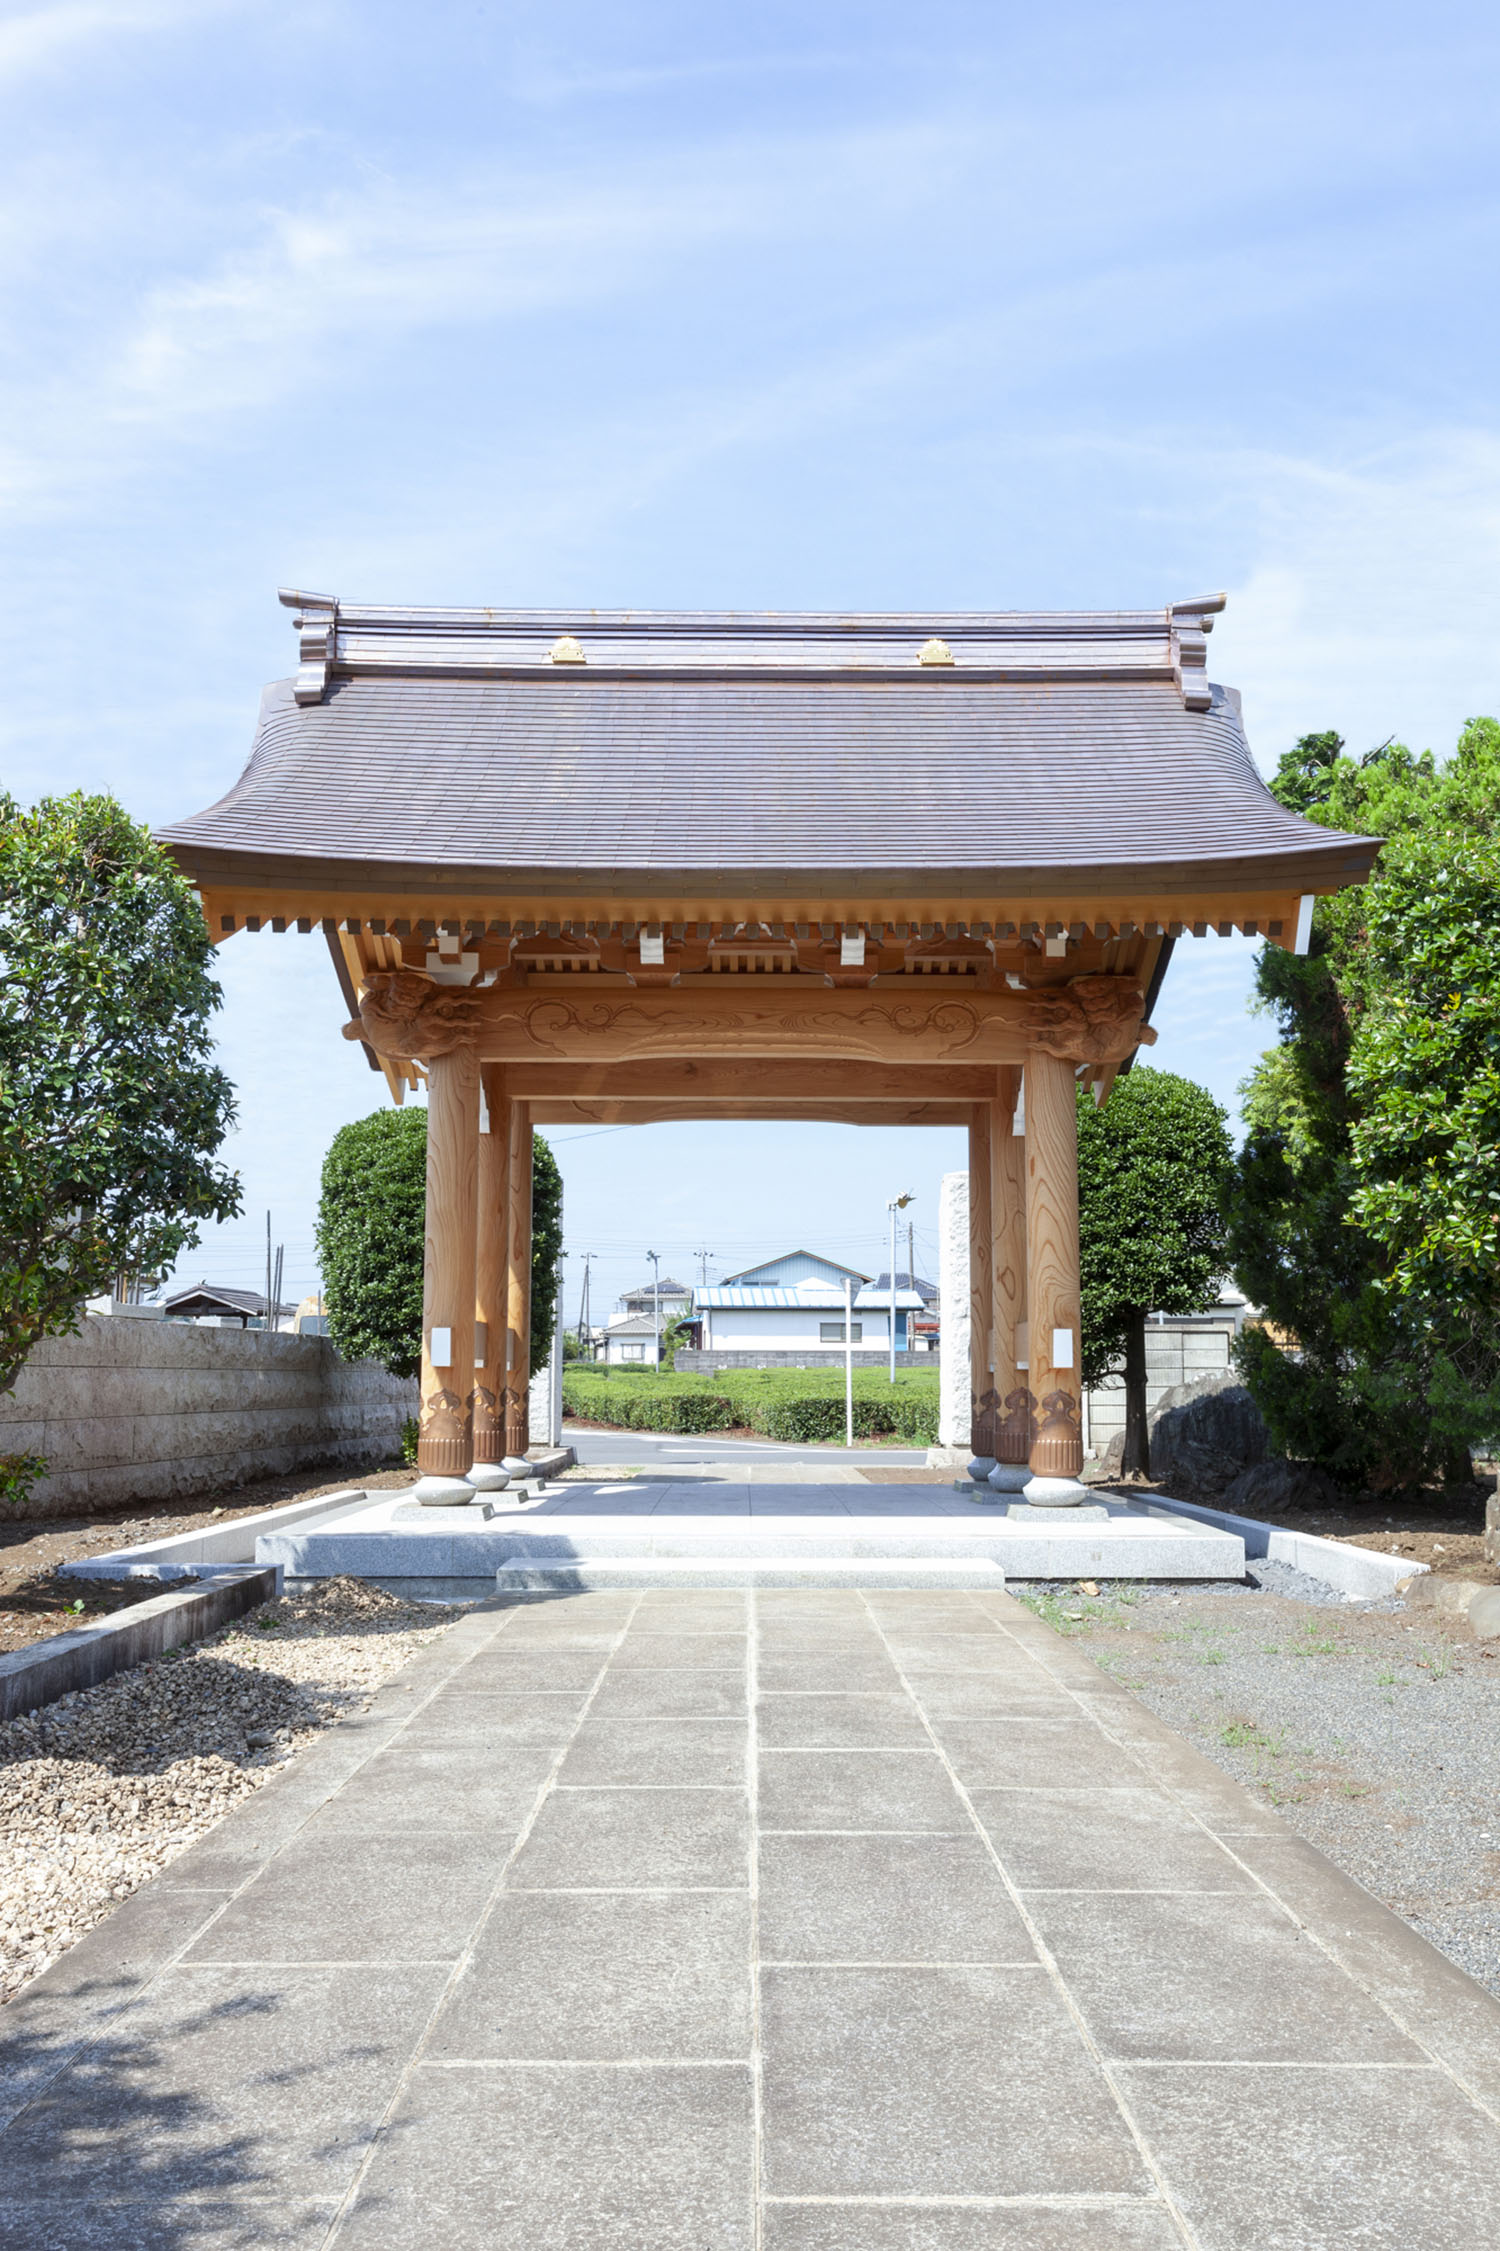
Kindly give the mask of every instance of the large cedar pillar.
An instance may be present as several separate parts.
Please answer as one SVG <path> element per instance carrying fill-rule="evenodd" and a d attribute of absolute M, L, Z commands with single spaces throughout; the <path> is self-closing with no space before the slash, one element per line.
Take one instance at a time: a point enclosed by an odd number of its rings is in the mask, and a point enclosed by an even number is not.
<path fill-rule="evenodd" d="M 1035 1401 L 1020 1361 L 1027 1359 L 1022 1336 L 1026 1315 L 1027 1260 L 1025 1142 L 1013 1131 L 1021 1090 L 1021 1070 L 1006 1067 L 998 1075 L 999 1092 L 992 1109 L 990 1144 L 992 1241 L 991 1354 L 997 1403 L 993 1452 L 999 1464 L 1013 1468 L 1029 1464 Z"/>
<path fill-rule="evenodd" d="M 1083 1462 L 1080 1402 L 1080 1321 L 1079 1224 L 1075 1077 L 1073 1063 L 1033 1050 L 1025 1067 L 1025 1152 L 1029 1387 L 1036 1400 L 1036 1425 L 1029 1456 L 1034 1477 L 1076 1481 Z"/>
<path fill-rule="evenodd" d="M 509 1107 L 507 1186 L 506 1327 L 504 1405 L 505 1454 L 523 1455 L 529 1442 L 530 1321 L 532 1177 L 532 1132 L 529 1105 L 513 1100 Z"/>
<path fill-rule="evenodd" d="M 478 1185 L 475 1310 L 475 1383 L 472 1428 L 474 1462 L 499 1463 L 506 1452 L 503 1403 L 507 1329 L 507 1183 L 511 1105 L 505 1093 L 503 1073 L 498 1066 L 488 1066 L 480 1073 L 484 1100 L 478 1144 Z"/>
<path fill-rule="evenodd" d="M 976 1103 L 969 1125 L 970 1333 L 971 1451 L 976 1463 L 991 1464 L 995 1458 L 995 1393 L 992 1366 L 992 1324 L 991 1105 Z"/>
<path fill-rule="evenodd" d="M 479 1097 L 479 1067 L 474 1048 L 465 1046 L 429 1060 L 422 1360 L 418 1467 L 425 1472 L 462 1477 L 471 1463 L 470 1415 L 474 1381 L 475 1256 Z"/>

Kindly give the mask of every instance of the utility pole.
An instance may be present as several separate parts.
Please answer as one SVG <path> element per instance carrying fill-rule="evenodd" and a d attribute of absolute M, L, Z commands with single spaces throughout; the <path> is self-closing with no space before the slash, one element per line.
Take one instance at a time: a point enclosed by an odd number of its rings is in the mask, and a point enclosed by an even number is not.
<path fill-rule="evenodd" d="M 654 1351 L 654 1364 L 659 1370 L 660 1360 L 661 1327 L 660 1319 L 659 1255 L 652 1251 L 648 1251 L 647 1256 L 653 1265 Z"/>
<path fill-rule="evenodd" d="M 580 1356 L 593 1357 L 588 1348 L 588 1326 L 590 1306 L 590 1268 L 596 1254 L 582 1253 L 584 1271 L 581 1296 L 578 1335 Z"/>
<path fill-rule="evenodd" d="M 914 1242 L 914 1224 L 908 1220 L 908 1288 L 915 1293 Z M 909 1345 L 911 1341 L 909 1333 Z"/>
<path fill-rule="evenodd" d="M 897 1213 L 911 1204 L 915 1199 L 914 1193 L 908 1192 L 886 1203 L 890 1217 L 890 1259 L 889 1282 L 890 1289 L 889 1382 L 894 1386 L 896 1371 L 896 1345 L 897 1285 L 895 1264 L 897 1225 Z"/>
<path fill-rule="evenodd" d="M 269 1329 L 271 1322 L 272 1272 L 272 1219 L 269 1209 L 266 1214 L 266 1280 L 264 1326 Z"/>
<path fill-rule="evenodd" d="M 854 1440 L 853 1401 L 853 1278 L 846 1275 L 844 1282 L 844 1302 L 845 1318 L 844 1329 L 846 1446 L 852 1449 Z"/>
<path fill-rule="evenodd" d="M 700 1283 L 702 1287 L 707 1288 L 707 1266 L 709 1261 L 714 1254 L 708 1250 L 699 1248 L 693 1255 L 698 1261 L 700 1265 Z"/>

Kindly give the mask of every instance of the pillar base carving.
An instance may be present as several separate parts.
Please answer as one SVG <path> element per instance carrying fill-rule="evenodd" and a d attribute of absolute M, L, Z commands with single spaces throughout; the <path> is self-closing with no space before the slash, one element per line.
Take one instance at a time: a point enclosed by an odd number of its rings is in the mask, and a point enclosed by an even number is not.
<path fill-rule="evenodd" d="M 469 1448 L 466 1439 L 423 1434 L 419 1435 L 417 1451 L 417 1467 L 423 1474 L 463 1479 L 469 1466 Z"/>

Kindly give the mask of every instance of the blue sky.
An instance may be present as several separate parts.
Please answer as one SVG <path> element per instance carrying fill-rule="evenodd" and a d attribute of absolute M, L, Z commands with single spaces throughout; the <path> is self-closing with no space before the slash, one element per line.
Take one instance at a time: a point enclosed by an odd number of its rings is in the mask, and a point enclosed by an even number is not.
<path fill-rule="evenodd" d="M 1239 687 L 1263 765 L 1308 727 L 1447 748 L 1466 714 L 1500 708 L 1500 424 L 1495 413 L 1498 35 L 1493 7 L 1264 1 L 1175 16 L 1130 5 L 575 5 L 570 8 L 263 0 L 69 0 L 1 9 L 0 498 L 7 516 L 0 775 L 22 798 L 77 785 L 112 789 L 142 818 L 170 820 L 217 797 L 244 761 L 260 686 L 293 662 L 280 582 L 390 601 L 914 609 L 1148 604 L 1225 587 L 1211 670 Z M 919 1262 L 934 1243 L 938 1177 L 963 1160 L 957 1135 L 724 1126 L 558 1137 L 572 1250 L 597 1250 L 604 1295 L 642 1277 L 648 1247 L 681 1271 L 701 1245 L 715 1273 L 802 1240 L 863 1267 L 880 1263 L 886 1196 L 914 1188 Z M 223 948 L 223 1055 L 239 1086 L 246 1220 L 188 1257 L 190 1274 L 253 1282 L 268 1205 L 297 1290 L 310 1284 L 317 1168 L 332 1129 L 375 1104 L 319 943 L 267 935 Z M 1178 949 L 1154 1061 L 1199 1077 L 1229 1104 L 1265 1033 L 1244 1011 L 1250 949 L 1212 940 Z"/>

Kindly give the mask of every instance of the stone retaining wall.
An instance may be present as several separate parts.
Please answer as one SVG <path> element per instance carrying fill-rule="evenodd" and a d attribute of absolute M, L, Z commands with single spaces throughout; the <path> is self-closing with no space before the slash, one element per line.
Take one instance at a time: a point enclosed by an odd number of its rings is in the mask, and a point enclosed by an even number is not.
<path fill-rule="evenodd" d="M 345 1363 L 327 1338 L 214 1328 L 157 1320 L 88 1316 L 77 1336 L 47 1340 L 34 1350 L 11 1393 L 0 1398 L 0 1453 L 42 1455 L 50 1467 L 18 1514 L 84 1515 L 99 1507 L 216 1492 L 256 1479 L 323 1467 L 338 1472 L 377 1465 L 398 1453 L 401 1422 L 417 1410 L 417 1384 L 392 1377 L 376 1362 Z"/>

